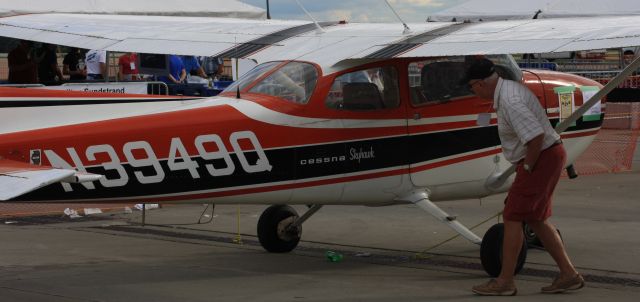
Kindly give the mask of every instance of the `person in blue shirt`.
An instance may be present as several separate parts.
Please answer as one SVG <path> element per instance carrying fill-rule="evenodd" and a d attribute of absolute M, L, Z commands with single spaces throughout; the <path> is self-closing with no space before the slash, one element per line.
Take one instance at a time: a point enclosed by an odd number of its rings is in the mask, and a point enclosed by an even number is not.
<path fill-rule="evenodd" d="M 165 82 L 179 84 L 184 82 L 186 77 L 186 70 L 181 58 L 176 55 L 169 55 L 169 66 L 170 72 L 167 78 L 170 80 Z"/>
<path fill-rule="evenodd" d="M 207 76 L 204 71 L 202 67 L 195 56 L 181 56 L 186 71 L 187 77 L 187 83 L 207 83 Z"/>

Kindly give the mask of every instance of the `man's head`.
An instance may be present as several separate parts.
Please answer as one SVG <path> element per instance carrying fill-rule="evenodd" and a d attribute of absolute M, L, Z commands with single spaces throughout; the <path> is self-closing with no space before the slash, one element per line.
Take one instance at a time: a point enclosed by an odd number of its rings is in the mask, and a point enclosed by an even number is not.
<path fill-rule="evenodd" d="M 22 47 L 23 49 L 27 49 L 27 50 L 31 48 L 32 44 L 32 42 L 30 41 L 24 40 L 20 40 L 19 43 L 19 47 Z"/>
<path fill-rule="evenodd" d="M 623 54 L 624 60 L 626 64 L 628 64 L 632 62 L 635 56 L 634 52 L 631 50 L 625 50 Z"/>
<path fill-rule="evenodd" d="M 481 58 L 472 61 L 468 68 L 463 81 L 467 84 L 472 92 L 480 98 L 488 99 L 492 99 L 497 82 L 497 74 L 493 62 L 485 58 Z"/>

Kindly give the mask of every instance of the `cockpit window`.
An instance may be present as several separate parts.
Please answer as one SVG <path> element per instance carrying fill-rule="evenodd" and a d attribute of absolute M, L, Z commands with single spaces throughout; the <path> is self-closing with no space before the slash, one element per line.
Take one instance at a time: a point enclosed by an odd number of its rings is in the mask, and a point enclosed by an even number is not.
<path fill-rule="evenodd" d="M 318 75 L 317 69 L 311 64 L 302 62 L 290 62 L 277 70 L 251 88 L 249 92 L 265 94 L 281 98 L 295 103 L 306 104 L 309 100 L 317 83 Z"/>
<path fill-rule="evenodd" d="M 258 65 L 245 74 L 232 84 L 227 87 L 223 92 L 235 92 L 239 87 L 241 91 L 247 86 L 273 68 L 282 62 L 275 61 L 277 62 L 270 62 Z"/>
<path fill-rule="evenodd" d="M 373 68 L 347 73 L 337 77 L 334 81 L 325 101 L 326 106 L 333 109 L 341 110 L 362 111 L 395 108 L 399 106 L 399 94 L 397 70 L 391 66 Z"/>
<path fill-rule="evenodd" d="M 467 66 L 478 56 L 470 56 L 460 57 L 444 57 L 409 63 L 409 81 L 411 98 L 414 105 L 435 104 L 454 100 L 473 95 L 466 83 L 460 83 L 466 72 Z M 496 56 L 485 56 L 494 62 L 496 71 L 502 78 L 518 81 L 522 78 L 522 73 L 511 56 L 505 55 L 500 55 Z"/>

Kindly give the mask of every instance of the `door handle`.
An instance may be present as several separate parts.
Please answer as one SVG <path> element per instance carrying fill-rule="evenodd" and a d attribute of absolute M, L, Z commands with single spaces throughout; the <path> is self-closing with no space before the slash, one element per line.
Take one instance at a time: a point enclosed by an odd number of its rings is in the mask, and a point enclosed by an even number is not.
<path fill-rule="evenodd" d="M 421 114 L 419 113 L 414 113 L 414 117 L 413 118 L 414 120 L 418 120 L 421 119 Z"/>

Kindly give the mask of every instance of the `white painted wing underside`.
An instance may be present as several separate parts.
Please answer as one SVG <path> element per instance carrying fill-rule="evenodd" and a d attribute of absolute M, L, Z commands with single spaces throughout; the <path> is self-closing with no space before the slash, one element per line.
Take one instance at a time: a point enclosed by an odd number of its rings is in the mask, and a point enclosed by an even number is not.
<path fill-rule="evenodd" d="M 243 52 L 238 56 L 253 58 L 260 63 L 273 60 L 290 59 L 302 59 L 317 63 L 324 67 L 329 67 L 345 59 L 367 58 L 385 48 L 405 43 L 407 38 L 423 35 L 421 40 L 412 47 L 401 52 L 389 52 L 388 57 L 409 57 L 486 54 L 525 53 L 543 53 L 632 46 L 640 45 L 640 16 L 500 21 L 458 25 L 442 22 L 411 24 L 413 34 L 402 36 L 402 26 L 398 24 L 352 24 L 328 26 L 322 34 L 313 29 L 289 35 L 281 31 L 310 24 L 303 21 L 252 20 L 221 18 L 169 17 L 149 16 L 44 14 L 0 18 L 0 36 L 4 36 L 85 48 L 100 49 L 111 51 L 134 51 L 144 53 L 162 53 L 204 55 L 217 55 L 223 53 L 232 58 L 234 49 L 240 49 L 244 46 L 256 46 L 255 50 Z M 452 26 L 457 30 L 430 35 L 432 31 Z M 265 37 L 277 38 L 275 42 L 260 42 L 266 45 L 257 45 L 256 40 Z"/>

